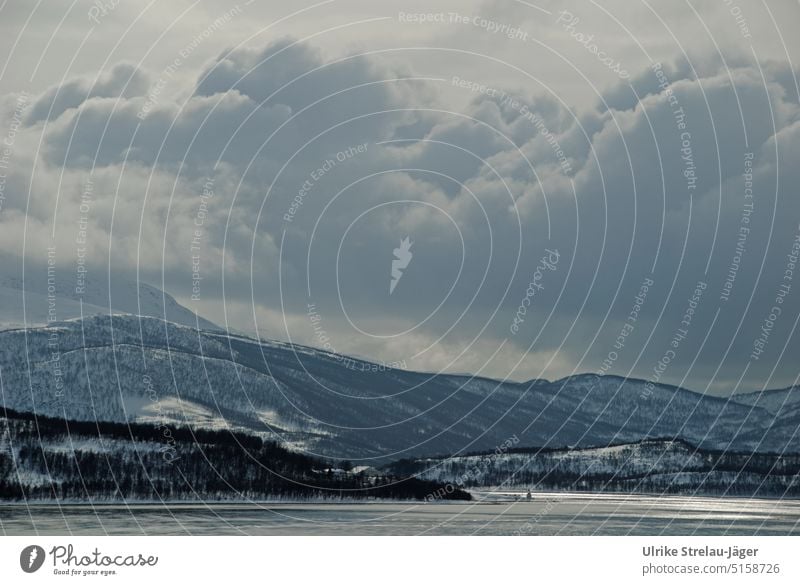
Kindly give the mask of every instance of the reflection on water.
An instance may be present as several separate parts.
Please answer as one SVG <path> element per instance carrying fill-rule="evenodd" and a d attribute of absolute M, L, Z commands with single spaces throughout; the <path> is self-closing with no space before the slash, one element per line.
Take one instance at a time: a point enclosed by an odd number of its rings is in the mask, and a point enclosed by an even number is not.
<path fill-rule="evenodd" d="M 44 535 L 231 534 L 271 535 L 312 534 L 333 535 L 390 535 L 450 534 L 506 535 L 517 534 L 542 535 L 724 535 L 800 534 L 800 501 L 624 495 L 558 494 L 535 494 L 530 502 L 511 492 L 496 493 L 479 495 L 475 503 L 293 503 L 231 504 L 41 505 L 0 505 L 0 530 L 7 535 L 40 534 Z"/>

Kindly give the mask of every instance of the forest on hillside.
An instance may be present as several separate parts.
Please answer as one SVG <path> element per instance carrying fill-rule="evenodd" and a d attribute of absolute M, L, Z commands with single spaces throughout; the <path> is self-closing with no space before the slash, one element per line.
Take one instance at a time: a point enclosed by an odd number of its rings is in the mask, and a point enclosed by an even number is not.
<path fill-rule="evenodd" d="M 472 453 L 461 456 L 399 460 L 384 467 L 386 473 L 417 477 L 464 488 L 506 487 L 548 491 L 628 492 L 637 493 L 715 495 L 780 498 L 800 496 L 800 453 L 755 453 L 702 449 L 680 439 L 663 438 L 597 448 L 510 448 L 501 452 Z"/>
<path fill-rule="evenodd" d="M 323 460 L 292 451 L 258 436 L 241 433 L 139 424 L 73 421 L 6 410 L 0 412 L 0 500 L 13 501 L 47 500 L 104 502 L 111 501 L 206 501 L 348 499 L 397 499 L 420 500 L 442 488 L 440 483 L 390 474 L 356 473 L 349 462 Z M 469 500 L 471 496 L 461 489 L 447 492 L 446 499 Z"/>

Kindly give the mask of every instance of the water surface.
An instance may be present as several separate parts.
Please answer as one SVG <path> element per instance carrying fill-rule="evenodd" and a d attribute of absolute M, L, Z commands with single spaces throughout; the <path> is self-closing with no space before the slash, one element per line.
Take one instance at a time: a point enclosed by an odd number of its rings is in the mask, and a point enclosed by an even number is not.
<path fill-rule="evenodd" d="M 779 535 L 800 534 L 800 502 L 791 500 L 764 500 L 667 496 L 536 493 L 531 501 L 514 492 L 476 494 L 479 500 L 467 503 L 426 503 L 404 502 L 339 503 L 142 504 L 0 505 L 0 533 L 8 535 L 217 535 L 427 535 L 513 535 Z"/>

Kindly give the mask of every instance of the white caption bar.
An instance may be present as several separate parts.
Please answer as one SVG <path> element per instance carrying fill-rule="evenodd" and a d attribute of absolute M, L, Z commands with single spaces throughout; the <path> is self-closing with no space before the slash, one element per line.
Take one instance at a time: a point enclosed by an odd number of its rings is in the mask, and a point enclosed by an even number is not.
<path fill-rule="evenodd" d="M 258 578 L 260 582 L 348 584 L 360 581 L 394 584 L 449 582 L 462 584 L 562 582 L 609 583 L 674 583 L 679 579 L 705 583 L 798 583 L 797 540 L 790 537 L 530 537 L 174 537 L 25 537 L 0 537 L 0 573 L 3 583 L 71 582 L 76 583 L 245 583 Z"/>

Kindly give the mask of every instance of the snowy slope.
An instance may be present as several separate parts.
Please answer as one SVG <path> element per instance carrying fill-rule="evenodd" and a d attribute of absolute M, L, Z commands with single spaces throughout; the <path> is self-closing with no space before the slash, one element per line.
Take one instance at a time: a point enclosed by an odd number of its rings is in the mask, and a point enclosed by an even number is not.
<path fill-rule="evenodd" d="M 391 473 L 413 474 L 418 477 L 460 487 L 476 487 L 529 488 L 535 490 L 576 490 L 699 493 L 728 493 L 732 495 L 800 496 L 800 455 L 779 456 L 764 454 L 755 455 L 697 449 L 681 440 L 647 440 L 642 442 L 591 449 L 531 450 L 487 453 L 448 458 L 429 458 L 396 462 L 385 467 Z"/>
<path fill-rule="evenodd" d="M 412 456 L 489 451 L 516 435 L 522 447 L 602 446 L 652 437 L 680 437 L 706 447 L 800 452 L 798 417 L 789 412 L 778 417 L 764 408 L 702 395 L 670 386 L 656 386 L 645 398 L 643 381 L 613 377 L 575 376 L 554 382 L 538 381 L 533 384 L 503 383 L 489 379 L 364 368 L 360 362 L 313 349 L 276 342 L 261 343 L 249 338 L 187 327 L 153 318 L 95 316 L 50 327 L 0 332 L 0 361 L 3 403 L 16 410 L 85 420 L 182 422 L 203 427 L 220 428 L 227 424 L 267 434 L 278 440 L 320 454 L 348 458 L 370 464 Z"/>
<path fill-rule="evenodd" d="M 763 408 L 776 415 L 794 410 L 800 405 L 800 386 L 794 386 L 789 388 L 761 391 L 735 395 L 731 398 L 741 404 L 752 405 Z"/>

